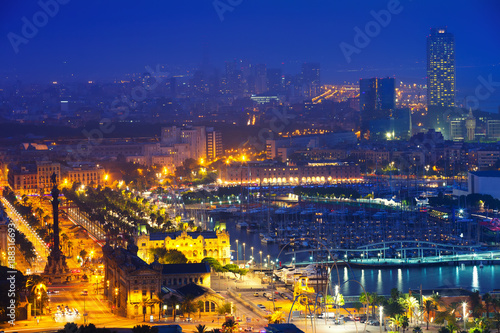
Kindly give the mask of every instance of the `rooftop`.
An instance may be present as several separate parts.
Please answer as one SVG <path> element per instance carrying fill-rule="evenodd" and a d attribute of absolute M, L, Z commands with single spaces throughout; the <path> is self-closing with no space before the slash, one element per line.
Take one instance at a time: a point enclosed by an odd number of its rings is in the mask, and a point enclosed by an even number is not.
<path fill-rule="evenodd" d="M 169 274 L 173 274 L 206 273 L 210 273 L 210 266 L 206 263 L 187 263 L 185 264 L 166 264 L 162 265 L 162 273 L 166 275 Z"/>
<path fill-rule="evenodd" d="M 469 173 L 479 177 L 490 177 L 499 178 L 500 176 L 500 171 L 496 170 L 490 170 L 486 171 L 477 171 L 471 172 Z"/>

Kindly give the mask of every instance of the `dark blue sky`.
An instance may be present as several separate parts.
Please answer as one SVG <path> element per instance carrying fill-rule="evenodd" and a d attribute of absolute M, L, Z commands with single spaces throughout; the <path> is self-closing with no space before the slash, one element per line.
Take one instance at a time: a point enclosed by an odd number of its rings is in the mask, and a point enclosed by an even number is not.
<path fill-rule="evenodd" d="M 470 93 L 479 82 L 477 77 L 493 74 L 493 81 L 500 81 L 500 2 L 496 0 L 474 1 L 400 0 L 401 13 L 392 16 L 389 24 L 381 30 L 359 54 L 353 54 L 351 63 L 347 63 L 339 47 L 340 42 L 354 44 L 354 26 L 364 29 L 366 24 L 374 19 L 369 12 L 386 9 L 390 1 L 369 0 L 364 1 L 316 0 L 303 1 L 285 0 L 219 0 L 223 3 L 242 2 L 224 14 L 224 21 L 220 20 L 211 0 L 152 0 L 138 1 L 116 0 L 68 0 L 59 10 L 26 44 L 20 44 L 17 55 L 8 39 L 9 31 L 22 36 L 22 17 L 27 17 L 30 23 L 41 8 L 35 0 L 9 1 L 0 3 L 0 73 L 17 74 L 24 79 L 57 80 L 63 75 L 74 74 L 77 78 L 88 79 L 108 78 L 132 72 L 142 72 L 146 65 L 166 64 L 195 65 L 201 64 L 203 44 L 208 43 L 211 63 L 222 69 L 225 60 L 242 57 L 254 63 L 267 63 L 269 67 L 282 67 L 290 73 L 298 72 L 303 61 L 321 62 L 323 82 L 335 83 L 373 76 L 395 76 L 399 79 L 425 82 L 426 38 L 431 26 L 446 26 L 456 36 L 457 88 L 463 93 Z"/>

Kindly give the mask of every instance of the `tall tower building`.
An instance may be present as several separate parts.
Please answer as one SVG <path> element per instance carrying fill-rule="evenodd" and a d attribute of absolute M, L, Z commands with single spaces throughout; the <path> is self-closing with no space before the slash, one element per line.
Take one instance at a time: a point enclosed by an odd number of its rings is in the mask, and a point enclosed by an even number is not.
<path fill-rule="evenodd" d="M 438 106 L 439 107 L 455 107 L 455 42 L 454 35 L 446 31 L 446 28 L 432 28 L 430 34 L 427 38 L 427 99 L 428 107 Z"/>
<path fill-rule="evenodd" d="M 372 78 L 368 79 L 359 79 L 360 94 L 359 103 L 361 112 L 362 124 L 362 129 L 367 130 L 370 126 L 370 122 L 374 120 L 389 119 L 391 116 L 395 107 L 395 78 L 385 78 L 381 79 L 377 78 Z"/>
<path fill-rule="evenodd" d="M 360 86 L 360 107 L 361 111 L 386 110 L 391 110 L 395 108 L 395 78 L 385 78 L 381 79 L 377 78 L 371 78 L 369 79 L 360 79 L 359 88 Z"/>
<path fill-rule="evenodd" d="M 320 80 L 320 63 L 302 63 L 302 69 L 301 74 L 304 87 L 304 92 L 306 97 L 312 98 L 320 94 L 320 89 L 321 85 Z"/>
<path fill-rule="evenodd" d="M 468 116 L 465 121 L 467 133 L 467 139 L 468 141 L 472 141 L 475 139 L 476 121 L 476 120 L 472 112 L 472 109 L 470 109 Z"/>
<path fill-rule="evenodd" d="M 212 161 L 222 156 L 224 152 L 222 144 L 222 132 L 216 131 L 211 127 L 207 127 L 206 130 L 206 144 L 207 160 Z"/>

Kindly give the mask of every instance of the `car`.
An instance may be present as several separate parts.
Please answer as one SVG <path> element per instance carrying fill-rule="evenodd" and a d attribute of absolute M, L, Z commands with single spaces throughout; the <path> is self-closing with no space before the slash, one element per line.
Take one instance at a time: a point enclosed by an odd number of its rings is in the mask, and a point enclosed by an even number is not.
<path fill-rule="evenodd" d="M 258 306 L 261 310 L 265 310 L 266 309 L 264 305 L 260 304 L 257 304 L 257 308 Z"/>
<path fill-rule="evenodd" d="M 317 314 L 317 318 L 319 319 L 323 319 L 324 318 L 324 314 L 322 312 L 321 314 Z"/>
<path fill-rule="evenodd" d="M 253 295 L 253 296 L 258 297 L 259 295 L 258 291 L 257 293 L 256 291 Z"/>
<path fill-rule="evenodd" d="M 190 317 L 188 317 L 184 320 L 187 322 L 192 322 L 192 318 Z"/>
<path fill-rule="evenodd" d="M 82 296 L 87 296 L 88 294 L 88 293 L 87 289 L 84 289 L 81 293 Z"/>

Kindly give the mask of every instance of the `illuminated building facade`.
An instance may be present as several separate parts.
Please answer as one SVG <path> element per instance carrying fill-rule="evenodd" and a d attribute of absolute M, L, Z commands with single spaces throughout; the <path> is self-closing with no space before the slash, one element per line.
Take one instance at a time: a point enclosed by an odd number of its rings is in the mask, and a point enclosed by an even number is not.
<path fill-rule="evenodd" d="M 218 131 L 216 131 L 212 128 L 207 128 L 206 131 L 206 143 L 207 159 L 208 161 L 212 161 L 220 157 L 224 154 L 222 143 L 222 133 Z"/>
<path fill-rule="evenodd" d="M 52 188 L 51 178 L 52 174 L 56 173 L 57 180 L 61 180 L 61 167 L 60 163 L 56 163 L 48 161 L 40 161 L 42 162 L 37 162 L 37 166 L 38 184 L 39 189 L 48 190 Z"/>
<path fill-rule="evenodd" d="M 177 250 L 183 253 L 190 263 L 198 263 L 206 257 L 212 257 L 218 260 L 222 265 L 229 264 L 231 256 L 230 251 L 230 240 L 229 233 L 225 231 L 219 231 L 191 232 L 181 231 L 183 232 L 161 233 L 147 234 L 137 237 L 137 245 L 139 249 L 138 256 L 145 261 L 149 261 L 149 257 L 148 250 L 154 248 L 163 247 L 168 250 Z"/>
<path fill-rule="evenodd" d="M 141 317 L 145 314 L 158 316 L 160 309 L 158 302 L 148 302 L 160 296 L 164 301 L 172 289 L 183 288 L 194 285 L 210 291 L 210 266 L 204 263 L 192 264 L 181 264 L 163 265 L 156 262 L 149 264 L 130 251 L 122 248 L 112 248 L 106 244 L 103 248 L 105 272 L 104 285 L 104 296 L 110 303 L 113 312 L 123 317 L 132 318 Z"/>
<path fill-rule="evenodd" d="M 106 181 L 107 182 L 105 169 L 101 167 L 92 163 L 81 163 L 77 164 L 74 164 L 68 167 L 63 167 L 63 171 L 64 183 L 68 182 L 70 184 L 75 182 L 80 183 L 86 186 L 94 186 L 105 185 Z"/>
<path fill-rule="evenodd" d="M 107 182 L 105 169 L 93 163 L 80 162 L 66 166 L 57 163 L 47 162 L 43 161 L 36 164 L 23 164 L 10 166 L 8 177 L 9 185 L 14 192 L 25 194 L 39 194 L 41 189 L 46 191 L 51 187 L 50 176 L 55 172 L 58 180 L 62 184 L 71 184 L 75 182 L 88 186 L 94 186 L 103 185 Z"/>
<path fill-rule="evenodd" d="M 435 106 L 444 107 L 455 107 L 455 44 L 454 35 L 447 32 L 446 28 L 432 28 L 430 34 L 427 38 L 427 102 L 429 107 Z"/>
<path fill-rule="evenodd" d="M 326 163 L 309 163 L 306 165 L 299 165 L 295 166 L 259 163 L 250 163 L 246 164 L 234 163 L 227 165 L 221 173 L 221 182 L 231 184 L 249 184 L 323 184 L 328 182 L 347 181 L 360 181 L 361 175 L 359 165 L 349 163 L 335 162 L 330 162 Z"/>

